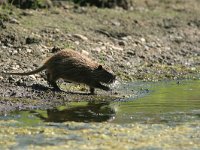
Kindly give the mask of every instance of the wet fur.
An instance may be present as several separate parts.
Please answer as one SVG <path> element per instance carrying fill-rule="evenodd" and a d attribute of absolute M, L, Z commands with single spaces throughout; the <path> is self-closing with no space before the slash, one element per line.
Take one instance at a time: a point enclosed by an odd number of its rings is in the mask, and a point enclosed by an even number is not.
<path fill-rule="evenodd" d="M 48 59 L 42 66 L 35 70 L 29 72 L 21 73 L 7 73 L 5 74 L 16 75 L 28 75 L 35 74 L 42 71 L 46 69 L 47 79 L 48 83 L 52 86 L 53 86 L 55 90 L 59 91 L 60 89 L 56 83 L 56 81 L 60 78 L 70 82 L 83 83 L 89 86 L 90 88 L 90 93 L 94 95 L 95 88 L 97 88 L 108 91 L 110 90 L 110 88 L 101 84 L 102 83 L 108 83 L 106 84 L 112 83 L 115 79 L 115 75 L 108 69 L 103 68 L 103 67 L 91 59 L 73 50 L 67 49 L 65 50 L 60 51 Z"/>

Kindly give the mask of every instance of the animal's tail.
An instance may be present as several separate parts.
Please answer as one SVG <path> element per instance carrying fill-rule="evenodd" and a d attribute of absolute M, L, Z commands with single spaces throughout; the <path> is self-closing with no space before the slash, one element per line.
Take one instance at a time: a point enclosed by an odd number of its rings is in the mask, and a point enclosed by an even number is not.
<path fill-rule="evenodd" d="M 40 67 L 35 70 L 29 72 L 19 73 L 3 72 L 4 74 L 13 75 L 21 75 L 22 76 L 35 74 L 47 68 L 46 67 L 45 65 L 44 65 Z"/>

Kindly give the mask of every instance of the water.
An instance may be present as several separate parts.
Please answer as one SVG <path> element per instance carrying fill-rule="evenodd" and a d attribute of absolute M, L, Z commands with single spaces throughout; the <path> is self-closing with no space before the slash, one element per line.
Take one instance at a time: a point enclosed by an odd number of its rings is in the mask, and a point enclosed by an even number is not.
<path fill-rule="evenodd" d="M 156 83 L 148 85 L 150 90 L 149 94 L 141 98 L 135 100 L 122 103 L 119 103 L 119 108 L 115 120 L 112 122 L 119 123 L 129 123 L 133 122 L 148 123 L 170 123 L 168 124 L 182 123 L 193 120 L 200 120 L 200 81 L 187 81 L 173 82 L 165 81 L 167 82 Z"/>
<path fill-rule="evenodd" d="M 6 148 L 20 149 L 24 148 L 33 149 L 42 148 L 49 149 L 53 148 L 58 149 L 82 149 L 86 148 L 101 149 L 111 148 L 124 149 L 152 149 L 200 149 L 200 81 L 162 81 L 164 82 L 152 83 L 141 82 L 125 84 L 117 88 L 124 94 L 124 98 L 113 102 L 87 102 L 71 103 L 67 106 L 61 106 L 53 109 L 45 110 L 23 111 L 14 112 L 0 118 L 0 140 L 5 141 L 5 134 L 10 141 Z"/>
<path fill-rule="evenodd" d="M 200 81 L 183 81 L 179 82 L 171 81 L 172 82 L 166 81 L 165 82 L 153 83 L 132 83 L 126 84 L 119 88 L 121 90 L 128 94 L 130 97 L 118 100 L 114 102 L 100 102 L 102 101 L 94 102 L 85 102 L 71 103 L 67 106 L 62 106 L 52 109 L 41 111 L 42 110 L 34 111 L 20 111 L 12 113 L 5 117 L 1 117 L 1 119 L 13 119 L 21 121 L 25 123 L 32 124 L 36 124 L 39 122 L 64 122 L 68 121 L 83 122 L 103 122 L 107 121 L 120 124 L 137 122 L 142 123 L 169 123 L 173 124 L 178 123 L 182 123 L 193 120 L 198 120 L 200 116 Z M 131 97 L 130 95 L 136 88 L 136 87 L 140 89 Z"/>

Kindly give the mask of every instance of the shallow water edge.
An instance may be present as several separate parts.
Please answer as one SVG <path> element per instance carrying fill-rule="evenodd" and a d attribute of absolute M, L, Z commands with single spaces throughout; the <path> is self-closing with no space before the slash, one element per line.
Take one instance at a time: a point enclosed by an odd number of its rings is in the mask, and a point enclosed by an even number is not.
<path fill-rule="evenodd" d="M 72 102 L 62 106 L 58 106 L 51 109 L 43 110 L 16 111 L 0 116 L 0 144 L 2 148 L 17 149 L 114 149 L 192 149 L 196 150 L 200 148 L 200 91 L 200 81 L 197 80 L 193 81 L 187 81 L 166 81 L 154 83 L 148 82 L 142 82 L 125 84 L 116 88 L 124 94 L 124 97 L 113 101 L 98 101 Z"/>

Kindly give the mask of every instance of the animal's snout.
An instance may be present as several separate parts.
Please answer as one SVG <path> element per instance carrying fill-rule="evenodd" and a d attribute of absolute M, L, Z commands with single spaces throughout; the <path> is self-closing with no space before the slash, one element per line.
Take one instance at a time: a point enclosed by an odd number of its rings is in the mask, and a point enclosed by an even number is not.
<path fill-rule="evenodd" d="M 116 79 L 116 75 L 112 75 L 111 79 L 110 77 L 109 83 L 113 83 Z"/>

